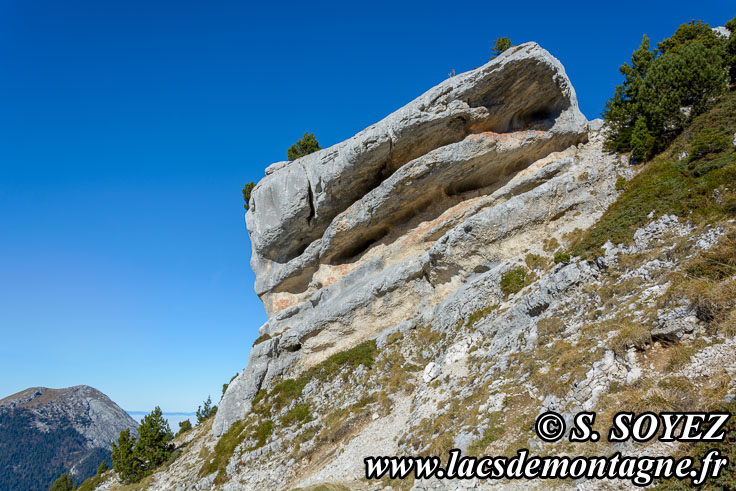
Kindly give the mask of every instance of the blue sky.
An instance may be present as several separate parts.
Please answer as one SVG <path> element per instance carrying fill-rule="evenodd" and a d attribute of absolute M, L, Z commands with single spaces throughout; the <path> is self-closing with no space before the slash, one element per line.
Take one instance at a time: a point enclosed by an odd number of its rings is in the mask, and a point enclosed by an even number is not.
<path fill-rule="evenodd" d="M 30 386 L 93 385 L 128 410 L 193 411 L 210 393 L 217 402 L 222 384 L 245 366 L 250 347 L 266 315 L 252 288 L 254 279 L 240 193 L 244 181 L 259 180 L 268 164 L 285 158 L 286 148 L 308 130 L 314 132 L 324 147 L 339 142 L 381 118 L 447 77 L 448 72 L 468 70 L 487 62 L 494 38 L 508 35 L 515 43 L 536 40 L 564 63 L 588 119 L 597 117 L 619 78 L 617 66 L 628 60 L 645 32 L 656 42 L 671 34 L 680 23 L 696 18 L 721 26 L 736 13 L 735 1 L 599 2 L 317 2 L 67 1 L 0 0 L 0 374 L 0 398 Z"/>

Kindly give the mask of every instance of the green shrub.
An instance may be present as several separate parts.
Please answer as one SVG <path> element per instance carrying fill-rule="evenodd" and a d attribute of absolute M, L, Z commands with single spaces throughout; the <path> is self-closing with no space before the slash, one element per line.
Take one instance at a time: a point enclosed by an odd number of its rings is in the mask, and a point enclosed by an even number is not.
<path fill-rule="evenodd" d="M 300 403 L 302 404 L 297 404 L 291 409 L 282 417 L 281 421 L 284 426 L 290 426 L 298 423 L 300 424 L 311 420 L 312 418 L 310 410 L 309 405 L 305 403 Z"/>
<path fill-rule="evenodd" d="M 260 390 L 252 402 L 252 411 L 258 414 L 267 415 L 274 411 L 279 411 L 301 396 L 304 388 L 311 379 L 326 380 L 333 377 L 341 370 L 345 368 L 357 368 L 360 364 L 369 369 L 373 367 L 377 349 L 375 340 L 369 340 L 345 351 L 334 354 L 319 364 L 305 371 L 302 375 L 295 379 L 286 379 L 281 381 L 272 388 L 270 392 Z"/>
<path fill-rule="evenodd" d="M 299 140 L 287 150 L 287 157 L 290 162 L 299 158 L 317 151 L 321 149 L 321 147 L 318 142 L 313 133 L 306 131 L 302 138 Z"/>
<path fill-rule="evenodd" d="M 71 491 L 76 488 L 73 482 L 72 478 L 70 474 L 64 473 L 59 478 L 54 481 L 48 491 Z"/>
<path fill-rule="evenodd" d="M 497 57 L 505 51 L 512 47 L 511 40 L 507 37 L 500 37 L 495 40 L 494 44 L 491 48 L 492 53 L 491 60 Z"/>
<path fill-rule="evenodd" d="M 688 125 L 692 118 L 707 111 L 715 98 L 726 91 L 726 44 L 712 32 L 707 24 L 693 21 L 680 27 L 673 36 L 661 42 L 656 53 L 650 50 L 649 40 L 645 35 L 640 46 L 632 55 L 631 65 L 626 63 L 619 68 L 625 82 L 615 88 L 614 96 L 607 102 L 603 115 L 610 129 L 606 136 L 606 145 L 609 150 L 617 152 L 631 152 L 635 161 L 647 160 L 663 149 Z"/>
<path fill-rule="evenodd" d="M 649 222 L 651 211 L 656 218 L 668 213 L 682 217 L 712 219 L 736 214 L 736 156 L 732 145 L 717 154 L 707 153 L 703 156 L 681 161 L 678 154 L 685 148 L 690 148 L 696 140 L 700 140 L 696 148 L 720 148 L 717 140 L 712 146 L 713 133 L 706 130 L 713 129 L 722 135 L 733 134 L 736 130 L 736 92 L 732 91 L 720 100 L 714 108 L 696 118 L 669 150 L 659 155 L 632 179 L 628 181 L 624 190 L 598 221 L 578 240 L 570 248 L 571 255 L 587 257 L 601 253 L 600 248 L 608 239 L 615 244 L 631 242 L 636 229 Z M 719 189 L 718 197 L 713 193 Z"/>
<path fill-rule="evenodd" d="M 181 435 L 192 429 L 192 425 L 190 421 L 187 419 L 186 420 L 179 422 L 179 430 L 176 435 L 177 436 Z"/>
<path fill-rule="evenodd" d="M 528 254 L 525 258 L 525 262 L 528 268 L 533 271 L 538 269 L 542 270 L 546 269 L 549 263 L 547 259 L 542 256 L 535 254 Z"/>
<path fill-rule="evenodd" d="M 202 423 L 210 417 L 216 414 L 217 406 L 212 405 L 211 397 L 208 396 L 207 400 L 203 402 L 203 406 L 199 406 L 196 412 L 197 424 L 198 425 Z"/>
<path fill-rule="evenodd" d="M 522 267 L 518 267 L 503 274 L 501 280 L 500 286 L 503 293 L 507 296 L 519 292 L 523 287 L 527 285 L 528 278 L 527 271 Z"/>
<path fill-rule="evenodd" d="M 103 474 L 99 473 L 98 474 L 87 479 L 79 486 L 78 491 L 93 491 L 99 487 L 103 483 L 105 479 L 104 480 Z"/>
<path fill-rule="evenodd" d="M 651 133 L 647 125 L 647 119 L 643 116 L 637 117 L 637 119 L 632 131 L 631 138 L 631 148 L 633 161 L 638 162 L 650 159 L 653 155 L 657 143 L 655 138 Z M 616 183 L 616 189 L 619 190 L 625 188 L 625 181 L 620 176 Z"/>
<path fill-rule="evenodd" d="M 225 469 L 236 448 L 244 439 L 246 435 L 244 434 L 245 422 L 240 420 L 232 424 L 226 433 L 224 433 L 217 442 L 212 453 L 206 459 L 200 471 L 200 476 L 206 476 L 215 472 L 222 473 L 224 478 Z"/>
<path fill-rule="evenodd" d="M 556 264 L 564 263 L 565 264 L 569 263 L 571 258 L 570 254 L 566 253 L 556 253 L 553 259 Z"/>
<path fill-rule="evenodd" d="M 242 190 L 243 199 L 245 200 L 244 207 L 247 211 L 249 208 L 249 202 L 252 191 L 256 184 L 254 182 L 250 182 L 245 184 Z"/>
<path fill-rule="evenodd" d="M 248 449 L 250 451 L 263 447 L 272 433 L 273 429 L 273 422 L 270 420 L 266 420 L 259 423 L 256 427 L 250 436 L 256 440 L 256 444 Z"/>
<path fill-rule="evenodd" d="M 692 161 L 703 158 L 707 158 L 714 154 L 722 152 L 730 147 L 731 141 L 729 137 L 721 132 L 715 130 L 711 128 L 705 128 L 692 140 L 690 147 L 689 160 Z"/>
<path fill-rule="evenodd" d="M 272 338 L 271 337 L 268 333 L 267 333 L 263 333 L 265 334 L 260 335 L 254 342 L 252 346 L 255 346 L 264 342 Z"/>

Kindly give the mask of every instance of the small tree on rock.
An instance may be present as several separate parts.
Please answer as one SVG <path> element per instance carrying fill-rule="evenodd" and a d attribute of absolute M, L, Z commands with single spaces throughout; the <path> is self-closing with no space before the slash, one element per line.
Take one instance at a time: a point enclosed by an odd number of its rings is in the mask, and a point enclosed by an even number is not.
<path fill-rule="evenodd" d="M 313 133 L 306 131 L 302 138 L 299 140 L 287 150 L 287 157 L 290 162 L 299 158 L 317 151 L 321 149 L 320 145 Z"/>
<path fill-rule="evenodd" d="M 243 198 L 245 202 L 244 207 L 247 210 L 249 210 L 249 202 L 252 191 L 255 186 L 255 182 L 250 182 L 245 184 L 242 190 L 242 192 Z"/>
<path fill-rule="evenodd" d="M 494 44 L 491 48 L 492 53 L 491 60 L 497 57 L 501 54 L 508 49 L 512 47 L 511 40 L 507 37 L 500 37 L 495 40 Z"/>
<path fill-rule="evenodd" d="M 217 407 L 212 405 L 211 397 L 209 395 L 207 399 L 203 404 L 203 406 L 199 406 L 196 412 L 197 424 L 200 424 L 210 417 L 216 413 Z"/>

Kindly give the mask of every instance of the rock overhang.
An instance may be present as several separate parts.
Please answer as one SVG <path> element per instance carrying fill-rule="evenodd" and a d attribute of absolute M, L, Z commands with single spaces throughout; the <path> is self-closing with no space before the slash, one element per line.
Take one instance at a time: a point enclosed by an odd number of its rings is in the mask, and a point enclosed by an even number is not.
<path fill-rule="evenodd" d="M 252 267 L 256 273 L 256 293 L 263 297 L 276 290 L 286 291 L 305 290 L 320 262 L 345 259 L 366 248 L 387 230 L 362 230 L 363 240 L 349 241 L 345 250 L 338 250 L 333 235 L 357 208 L 370 212 L 364 199 L 404 167 L 443 147 L 461 142 L 471 136 L 491 132 L 502 136 L 536 129 L 548 141 L 547 152 L 559 150 L 584 139 L 588 123 L 579 110 L 574 91 L 560 62 L 535 43 L 527 43 L 510 50 L 479 68 L 450 78 L 390 115 L 347 140 L 289 163 L 281 162 L 269 166 L 267 176 L 254 187 L 246 220 L 253 247 Z M 482 185 L 487 175 L 474 184 L 472 176 L 452 181 L 444 186 L 446 195 L 457 194 Z M 269 316 L 276 311 L 268 300 L 264 299 Z M 516 166 L 521 167 L 534 160 L 527 158 Z"/>

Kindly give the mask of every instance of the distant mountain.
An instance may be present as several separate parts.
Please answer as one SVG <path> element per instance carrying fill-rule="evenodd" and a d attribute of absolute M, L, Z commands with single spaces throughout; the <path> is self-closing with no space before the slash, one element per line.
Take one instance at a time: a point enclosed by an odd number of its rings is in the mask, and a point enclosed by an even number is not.
<path fill-rule="evenodd" d="M 52 389 L 41 387 L 30 388 L 0 400 L 0 489 L 29 490 L 46 490 L 61 473 L 70 471 L 77 484 L 95 473 L 102 460 L 109 459 L 112 441 L 116 440 L 122 430 L 129 428 L 137 434 L 138 423 L 103 393 L 91 387 L 82 385 L 63 389 Z"/>

